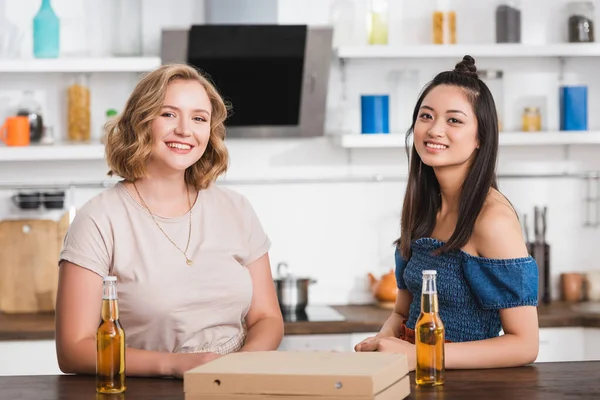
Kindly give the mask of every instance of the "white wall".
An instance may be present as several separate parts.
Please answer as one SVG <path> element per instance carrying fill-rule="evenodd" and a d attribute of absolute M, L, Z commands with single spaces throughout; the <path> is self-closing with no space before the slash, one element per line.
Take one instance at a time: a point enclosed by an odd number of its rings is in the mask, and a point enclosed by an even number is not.
<path fill-rule="evenodd" d="M 405 181 L 347 182 L 342 177 L 406 174 L 406 160 L 403 150 L 342 150 L 326 138 L 302 140 L 229 140 L 231 166 L 224 182 L 234 181 L 233 187 L 250 198 L 273 242 L 271 257 L 274 268 L 279 261 L 286 261 L 298 273 L 313 276 L 319 282 L 311 288 L 311 302 L 319 303 L 367 302 L 371 300 L 365 277 L 367 272 L 383 273 L 394 267 L 392 242 L 397 235 Z M 561 272 L 599 269 L 595 247 L 600 241 L 600 228 L 582 228 L 585 184 L 577 179 L 500 179 L 501 188 L 520 211 L 532 213 L 534 205 L 549 205 L 548 241 L 552 244 L 552 267 L 555 298 L 558 294 L 558 277 Z M 391 82 L 406 70 L 415 71 L 417 82 L 412 84 L 399 80 L 395 99 L 391 128 L 402 131 L 421 85 L 440 70 L 452 68 L 456 60 L 414 60 L 410 62 L 351 61 L 346 67 L 345 86 L 337 62 L 332 66 L 327 119 L 328 136 L 342 132 L 359 132 L 359 93 L 390 90 Z M 554 60 L 529 59 L 515 60 L 477 60 L 479 68 L 495 67 L 505 70 L 505 105 L 508 109 L 526 95 L 547 96 L 547 129 L 557 129 L 558 61 Z M 600 170 L 599 147 L 573 147 L 567 151 L 563 147 L 502 148 L 500 156 L 500 171 L 513 173 Z M 97 181 L 105 179 L 106 168 L 102 162 L 20 163 L 0 163 L 0 183 Z M 161 26 L 185 26 L 204 19 L 203 9 L 193 0 L 179 0 L 168 3 L 155 0 L 144 0 L 143 25 L 145 55 L 157 55 Z M 48 120 L 64 138 L 64 88 L 70 78 L 69 74 L 43 75 L 1 74 L 0 79 L 0 110 L 4 91 L 31 88 L 41 91 Z M 105 109 L 111 107 L 121 108 L 137 78 L 136 74 L 94 74 L 91 78 L 95 138 L 99 135 Z M 561 29 L 555 29 L 563 1 L 524 0 L 523 40 L 528 43 L 559 42 Z M 429 16 L 434 2 L 429 0 L 406 7 L 394 7 L 390 43 L 429 43 Z M 458 13 L 458 40 L 462 42 L 493 42 L 492 12 L 495 1 L 456 1 Z M 331 0 L 280 0 L 278 10 L 280 23 L 326 24 L 330 17 Z M 600 129 L 600 120 L 594 111 L 598 108 L 600 80 L 592 74 L 599 60 L 567 60 L 566 69 L 571 79 L 585 81 L 590 91 L 590 129 Z M 38 1 L 22 0 L 7 6 L 9 19 L 27 29 Z M 94 44 L 93 54 L 107 54 L 106 31 L 98 28 L 88 42 Z M 0 191 L 0 216 L 13 218 L 18 216 L 8 200 L 13 190 Z M 280 184 L 276 179 L 287 178 L 300 179 L 330 177 L 330 182 Z M 75 204 L 79 206 L 99 190 L 75 190 Z M 519 112 L 515 109 L 506 118 L 507 127 L 516 129 Z M 57 12 L 79 2 L 75 0 L 55 0 Z M 102 7 L 103 1 L 90 0 L 88 7 Z M 23 55 L 31 53 L 30 43 L 24 42 Z M 240 180 L 258 180 L 266 182 L 240 184 Z M 365 38 L 361 36 L 351 40 L 357 44 Z M 467 10 L 475 16 L 466 18 Z M 22 10 L 15 3 L 23 4 Z"/>

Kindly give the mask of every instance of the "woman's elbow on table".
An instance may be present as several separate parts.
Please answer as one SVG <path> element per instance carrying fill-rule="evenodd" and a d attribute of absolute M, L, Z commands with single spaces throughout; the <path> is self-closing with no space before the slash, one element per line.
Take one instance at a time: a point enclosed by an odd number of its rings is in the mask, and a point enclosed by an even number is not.
<path fill-rule="evenodd" d="M 524 351 L 521 353 L 522 361 L 521 365 L 531 364 L 531 363 L 535 362 L 538 356 L 539 350 L 539 336 L 535 336 L 535 337 L 528 340 L 524 347 Z"/>
<path fill-rule="evenodd" d="M 80 366 L 77 365 L 77 358 L 73 350 L 69 350 L 64 347 L 71 345 L 60 344 L 57 340 L 56 348 L 56 352 L 57 356 L 58 366 L 61 371 L 66 374 L 74 374 L 84 372 L 80 370 Z"/>

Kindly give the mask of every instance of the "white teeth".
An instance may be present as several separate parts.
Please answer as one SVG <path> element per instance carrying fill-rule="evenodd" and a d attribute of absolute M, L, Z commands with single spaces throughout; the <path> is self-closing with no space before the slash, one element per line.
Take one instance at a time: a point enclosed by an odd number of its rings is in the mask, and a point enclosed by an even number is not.
<path fill-rule="evenodd" d="M 426 147 L 432 148 L 434 149 L 438 149 L 442 150 L 447 148 L 448 146 L 443 145 L 439 144 L 435 144 L 431 143 L 427 142 L 429 143 L 426 143 Z"/>
<path fill-rule="evenodd" d="M 172 148 L 175 148 L 185 150 L 191 149 L 191 146 L 186 144 L 174 143 L 167 143 L 167 147 L 168 146 Z"/>

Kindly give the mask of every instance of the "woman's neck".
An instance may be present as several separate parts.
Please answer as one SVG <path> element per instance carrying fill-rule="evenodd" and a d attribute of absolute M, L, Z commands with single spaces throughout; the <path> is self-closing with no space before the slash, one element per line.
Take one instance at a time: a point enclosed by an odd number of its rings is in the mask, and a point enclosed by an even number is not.
<path fill-rule="evenodd" d="M 441 205 L 440 214 L 443 216 L 450 214 L 457 214 L 460 206 L 460 198 L 464 181 L 468 170 L 464 165 L 439 168 L 434 169 L 434 171 L 440 187 L 441 199 Z"/>
<path fill-rule="evenodd" d="M 147 206 L 154 215 L 165 217 L 174 217 L 183 215 L 189 211 L 191 203 L 195 202 L 195 197 L 194 192 L 187 187 L 184 177 L 184 173 L 180 173 L 168 175 L 154 175 L 150 173 L 147 177 L 135 181 L 134 194 L 140 203 Z"/>

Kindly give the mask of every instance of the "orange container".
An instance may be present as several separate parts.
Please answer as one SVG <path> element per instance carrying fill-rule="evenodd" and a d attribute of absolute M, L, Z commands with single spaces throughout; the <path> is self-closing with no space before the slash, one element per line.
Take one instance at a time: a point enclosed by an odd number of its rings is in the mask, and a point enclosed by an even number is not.
<path fill-rule="evenodd" d="M 30 143 L 30 125 L 28 117 L 24 116 L 11 116 L 6 119 L 4 123 L 0 128 L 0 141 L 4 142 L 8 146 L 28 146 Z"/>

